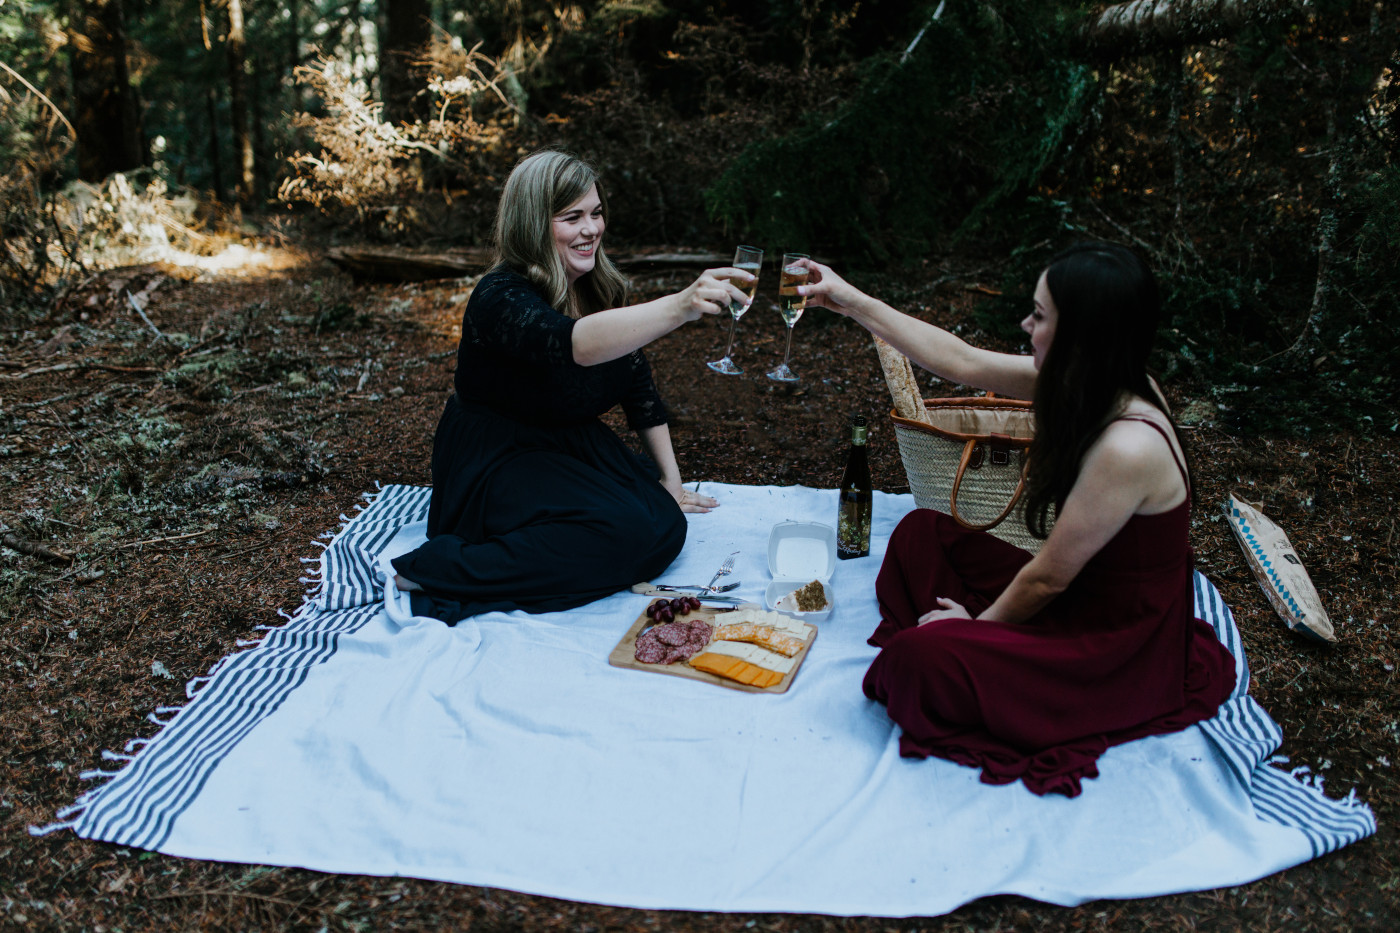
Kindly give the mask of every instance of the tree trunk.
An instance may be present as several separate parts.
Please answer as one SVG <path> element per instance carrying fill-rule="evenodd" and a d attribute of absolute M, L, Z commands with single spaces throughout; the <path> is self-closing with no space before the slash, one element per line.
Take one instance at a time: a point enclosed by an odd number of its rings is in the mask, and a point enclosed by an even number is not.
<path fill-rule="evenodd" d="M 1086 23 L 1080 36 L 1087 50 L 1100 57 L 1119 57 L 1145 53 L 1205 40 L 1225 38 L 1247 25 L 1260 23 L 1296 21 L 1306 17 L 1311 6 L 1306 0 L 1129 0 L 1109 7 Z"/>
<path fill-rule="evenodd" d="M 267 73 L 267 67 L 264 63 L 264 56 L 256 54 L 252 55 L 252 67 L 248 92 L 252 129 L 251 150 L 254 155 L 254 191 L 267 191 L 270 183 L 269 179 L 263 177 L 268 167 L 268 147 L 266 134 L 268 122 L 265 113 L 265 99 L 263 91 L 263 82 L 259 81 L 259 76 Z"/>
<path fill-rule="evenodd" d="M 207 93 L 207 106 L 209 129 L 208 152 L 209 166 L 211 174 L 213 195 L 216 200 L 222 200 L 224 193 L 223 164 L 219 134 L 217 91 L 212 86 Z"/>
<path fill-rule="evenodd" d="M 129 81 L 124 18 L 120 0 L 82 0 L 72 6 L 68 36 L 75 105 L 76 155 L 80 177 L 87 181 L 98 181 L 113 173 L 138 168 L 145 163 L 144 143 L 141 138 L 136 94 Z"/>
<path fill-rule="evenodd" d="M 1335 103 L 1329 100 L 1325 106 L 1327 137 L 1325 147 L 1328 157 L 1328 170 L 1325 178 L 1324 199 L 1317 226 L 1317 246 L 1318 262 L 1313 295 L 1307 318 L 1299 335 L 1292 346 L 1284 353 L 1285 363 L 1303 368 L 1321 349 L 1323 326 L 1329 311 L 1329 301 L 1333 288 L 1333 276 L 1335 243 L 1338 226 L 1338 206 L 1341 201 L 1341 170 L 1342 148 L 1338 141 Z"/>
<path fill-rule="evenodd" d="M 252 200 L 254 189 L 254 159 L 248 124 L 248 110 L 245 85 L 246 46 L 242 0 L 228 0 L 229 32 L 226 45 L 229 73 L 230 115 L 235 154 L 236 188 L 239 203 L 246 205 Z"/>
<path fill-rule="evenodd" d="M 427 110 L 427 99 L 417 94 L 423 88 L 413 62 L 431 38 L 432 16 L 432 0 L 382 0 L 384 32 L 380 42 L 381 87 L 385 119 L 392 123 L 411 123 L 424 117 Z"/>

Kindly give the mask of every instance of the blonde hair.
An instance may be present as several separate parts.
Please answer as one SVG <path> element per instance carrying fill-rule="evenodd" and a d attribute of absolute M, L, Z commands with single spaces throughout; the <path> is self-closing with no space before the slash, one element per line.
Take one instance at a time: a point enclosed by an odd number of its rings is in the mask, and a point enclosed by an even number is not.
<path fill-rule="evenodd" d="M 607 217 L 607 201 L 596 171 L 587 163 L 572 154 L 554 150 L 540 150 L 519 161 L 509 177 L 500 198 L 495 225 L 495 242 L 499 262 L 522 274 L 542 291 L 552 306 L 573 318 L 622 304 L 627 294 L 627 281 L 607 256 L 600 242 L 596 250 L 594 269 L 569 285 L 563 261 L 559 255 L 553 232 L 553 218 L 585 196 L 596 185 L 605 221 Z"/>

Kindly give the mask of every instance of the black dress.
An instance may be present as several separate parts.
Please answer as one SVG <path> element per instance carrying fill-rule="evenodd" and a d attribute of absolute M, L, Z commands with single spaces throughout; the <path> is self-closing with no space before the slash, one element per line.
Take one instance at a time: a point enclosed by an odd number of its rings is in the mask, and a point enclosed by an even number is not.
<path fill-rule="evenodd" d="M 686 531 L 684 516 L 672 495 L 661 485 L 655 464 L 631 451 L 598 417 L 620 402 L 634 431 L 665 424 L 668 417 L 642 351 L 587 368 L 573 361 L 571 334 L 576 321 L 553 309 L 529 281 L 513 271 L 498 268 L 478 282 L 465 310 L 455 383 L 435 433 L 427 543 L 392 562 L 398 573 L 424 588 L 411 594 L 413 612 L 449 623 L 492 610 L 556 611 L 578 606 L 660 574 L 681 551 Z"/>

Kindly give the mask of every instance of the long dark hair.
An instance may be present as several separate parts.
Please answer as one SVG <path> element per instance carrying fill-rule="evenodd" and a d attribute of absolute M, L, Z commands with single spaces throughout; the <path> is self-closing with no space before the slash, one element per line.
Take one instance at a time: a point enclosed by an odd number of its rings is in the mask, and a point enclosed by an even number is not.
<path fill-rule="evenodd" d="M 1046 283 L 1058 314 L 1054 334 L 1037 376 L 1033 402 L 1037 432 L 1030 448 L 1026 506 L 1027 526 L 1036 537 L 1046 538 L 1051 509 L 1062 505 L 1078 477 L 1081 462 L 1088 449 L 1118 411 L 1123 393 L 1134 393 L 1169 414 L 1147 372 L 1147 360 L 1162 312 L 1155 276 L 1139 256 L 1125 247 L 1097 241 L 1074 245 L 1053 257 L 1046 270 Z"/>

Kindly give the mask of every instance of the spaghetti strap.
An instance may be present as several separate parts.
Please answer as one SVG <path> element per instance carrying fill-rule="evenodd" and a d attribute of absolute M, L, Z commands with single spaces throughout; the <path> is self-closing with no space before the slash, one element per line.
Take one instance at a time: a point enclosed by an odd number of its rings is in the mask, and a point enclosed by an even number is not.
<path fill-rule="evenodd" d="M 1191 486 L 1189 476 L 1181 460 L 1178 456 L 1170 436 L 1162 426 L 1153 420 L 1145 417 L 1128 415 L 1115 418 L 1114 421 L 1136 421 L 1146 424 L 1158 432 L 1167 444 L 1170 453 L 1181 474 L 1189 499 L 1191 491 Z"/>

